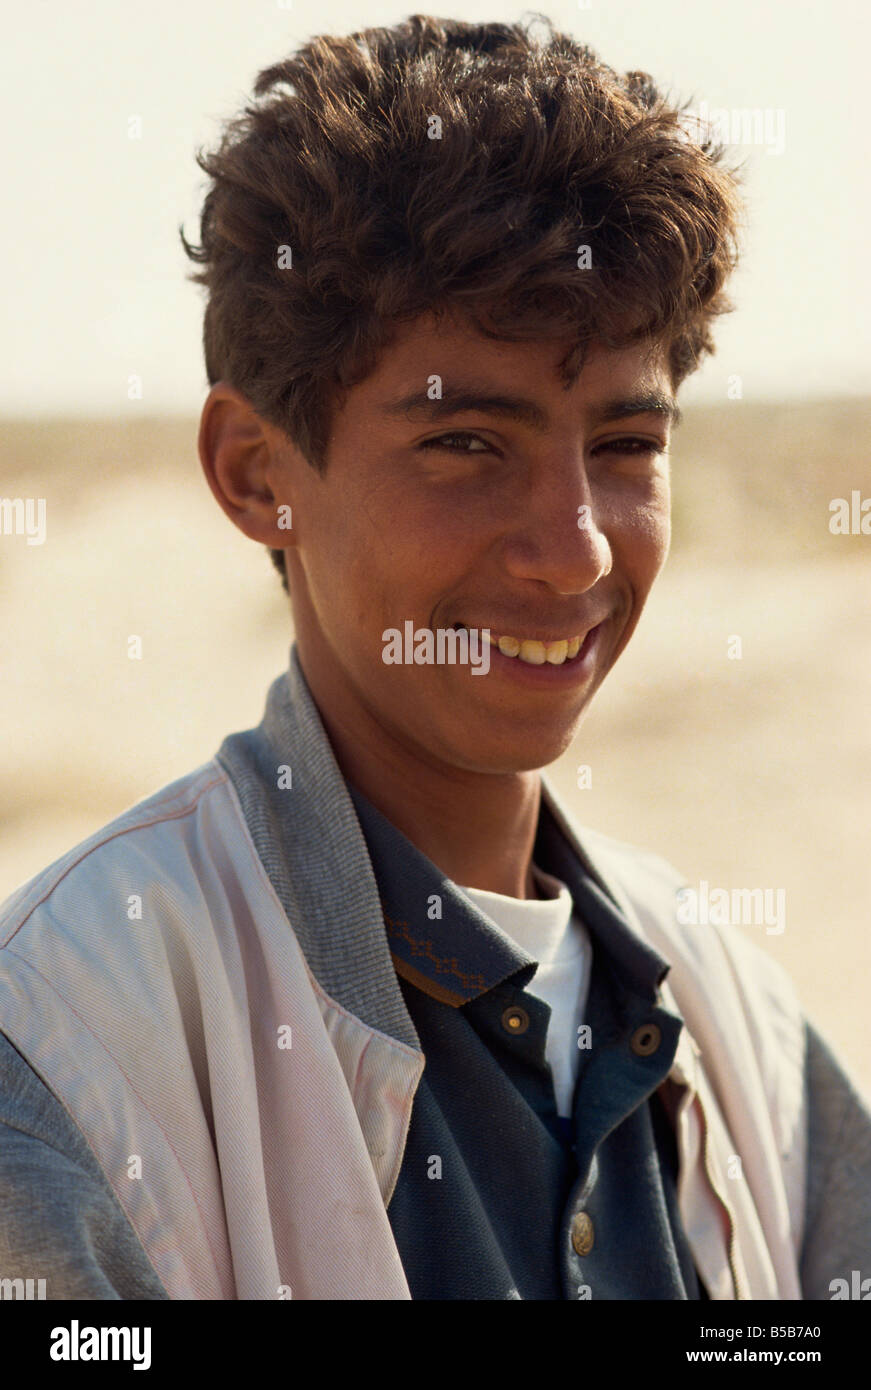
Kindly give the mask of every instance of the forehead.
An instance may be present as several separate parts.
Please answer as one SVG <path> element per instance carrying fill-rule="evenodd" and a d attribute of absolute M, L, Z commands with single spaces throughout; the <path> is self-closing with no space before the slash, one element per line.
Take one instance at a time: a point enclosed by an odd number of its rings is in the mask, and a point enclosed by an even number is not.
<path fill-rule="evenodd" d="M 455 315 L 426 315 L 397 327 L 371 374 L 352 392 L 361 407 L 382 408 L 395 398 L 413 397 L 418 391 L 424 399 L 436 375 L 440 385 L 460 390 L 466 383 L 550 399 L 596 400 L 630 392 L 653 391 L 670 392 L 670 376 L 665 343 L 641 343 L 615 350 L 595 343 L 588 348 L 583 370 L 568 387 L 559 366 L 574 345 L 572 339 L 562 338 L 510 341 L 486 337 L 473 324 Z"/>

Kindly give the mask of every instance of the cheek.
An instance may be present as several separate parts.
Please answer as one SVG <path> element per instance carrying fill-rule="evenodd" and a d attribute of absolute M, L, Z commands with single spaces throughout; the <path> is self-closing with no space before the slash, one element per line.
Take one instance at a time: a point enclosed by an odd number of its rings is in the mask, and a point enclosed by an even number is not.
<path fill-rule="evenodd" d="M 297 561 L 304 575 L 305 591 L 297 590 L 297 601 L 310 608 L 321 630 L 333 644 L 348 647 L 374 614 L 377 622 L 378 572 L 384 547 L 378 544 L 377 533 L 367 518 L 358 496 L 350 496 L 347 488 L 336 484 L 327 489 L 320 488 L 304 499 L 305 509 L 300 519 Z"/>
<path fill-rule="evenodd" d="M 668 552 L 671 538 L 671 519 L 670 500 L 666 497 L 661 505 L 650 511 L 646 516 L 645 534 L 649 539 L 652 560 L 656 565 L 657 569 L 663 564 Z"/>
<path fill-rule="evenodd" d="M 379 638 L 384 627 L 399 625 L 408 618 L 425 623 L 434 607 L 468 565 L 470 544 L 474 531 L 445 495 L 438 499 L 410 494 L 408 489 L 391 492 L 383 486 L 357 487 L 352 492 L 337 490 L 335 495 L 320 498 L 300 552 L 311 604 L 325 633 L 348 646 L 371 643 L 373 631 Z"/>
<path fill-rule="evenodd" d="M 624 509 L 612 534 L 615 566 L 621 569 L 635 589 L 643 594 L 650 588 L 664 564 L 668 554 L 671 536 L 670 502 L 667 489 L 658 489 L 655 497 L 649 497 L 642 503 Z"/>
<path fill-rule="evenodd" d="M 662 472 L 652 478 L 636 510 L 637 523 L 655 544 L 666 547 L 670 536 L 671 522 L 671 493 L 668 473 Z"/>
<path fill-rule="evenodd" d="M 416 484 L 382 489 L 377 497 L 361 495 L 347 529 L 374 582 L 378 582 L 394 602 L 406 595 L 409 603 L 433 604 L 467 573 L 483 541 L 482 518 L 486 518 L 486 510 L 474 504 L 462 488 Z"/>

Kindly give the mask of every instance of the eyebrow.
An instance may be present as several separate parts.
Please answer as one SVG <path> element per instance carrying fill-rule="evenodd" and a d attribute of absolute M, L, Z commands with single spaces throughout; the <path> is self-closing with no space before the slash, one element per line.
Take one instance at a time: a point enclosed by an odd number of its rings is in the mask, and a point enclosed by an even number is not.
<path fill-rule="evenodd" d="M 526 398 L 496 393 L 484 388 L 443 384 L 441 398 L 430 400 L 420 389 L 382 405 L 381 412 L 392 417 L 412 417 L 415 422 L 434 423 L 459 413 L 474 412 L 513 420 L 539 432 L 549 429 L 550 420 L 546 411 L 536 403 Z M 673 397 L 659 390 L 652 390 L 629 397 L 616 397 L 591 407 L 590 413 L 593 424 L 609 423 L 643 414 L 656 414 L 664 417 L 672 427 L 677 427 L 682 419 L 682 413 Z"/>

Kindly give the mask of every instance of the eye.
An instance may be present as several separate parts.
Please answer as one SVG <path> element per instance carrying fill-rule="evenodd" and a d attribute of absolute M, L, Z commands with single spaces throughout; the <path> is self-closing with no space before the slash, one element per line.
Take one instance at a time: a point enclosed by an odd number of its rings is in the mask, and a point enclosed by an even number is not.
<path fill-rule="evenodd" d="M 422 449 L 444 449 L 449 452 L 466 453 L 493 452 L 492 446 L 478 435 L 467 431 L 455 431 L 420 442 L 417 448 Z M 482 448 L 468 448 L 468 444 L 478 444 Z"/>
<path fill-rule="evenodd" d="M 634 437 L 628 437 L 606 441 L 594 447 L 591 452 L 595 455 L 601 452 L 611 452 L 615 453 L 641 456 L 666 454 L 668 451 L 667 446 L 653 440 Z"/>

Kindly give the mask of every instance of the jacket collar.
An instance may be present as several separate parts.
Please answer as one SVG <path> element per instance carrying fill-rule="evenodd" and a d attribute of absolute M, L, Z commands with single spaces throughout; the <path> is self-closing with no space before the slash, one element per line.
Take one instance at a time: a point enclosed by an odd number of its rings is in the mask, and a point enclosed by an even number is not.
<path fill-rule="evenodd" d="M 419 1039 L 405 1004 L 392 963 L 373 870 L 353 805 L 301 667 L 295 643 L 291 646 L 289 667 L 270 687 L 263 719 L 257 728 L 227 736 L 216 755 L 233 781 L 255 847 L 299 941 L 311 971 L 325 992 L 367 1025 L 421 1051 Z M 293 874 L 287 849 L 307 866 L 306 874 Z M 347 950 L 347 939 L 355 941 L 355 951 Z"/>

